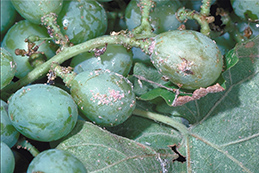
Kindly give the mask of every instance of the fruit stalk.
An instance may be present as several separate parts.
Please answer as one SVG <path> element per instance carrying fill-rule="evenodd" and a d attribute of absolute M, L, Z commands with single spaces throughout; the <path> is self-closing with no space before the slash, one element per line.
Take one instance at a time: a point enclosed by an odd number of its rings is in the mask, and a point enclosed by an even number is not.
<path fill-rule="evenodd" d="M 70 47 L 68 47 L 60 52 L 60 53 L 56 55 L 49 60 L 42 64 L 36 67 L 24 77 L 17 81 L 17 82 L 10 84 L 4 88 L 1 92 L 1 99 L 5 100 L 13 93 L 18 89 L 36 80 L 46 74 L 49 70 L 53 62 L 60 64 L 69 59 L 72 57 L 85 52 L 94 50 L 94 48 L 104 46 L 107 44 L 121 44 L 128 48 L 131 47 L 138 47 L 142 48 L 147 54 L 149 52 L 148 48 L 150 43 L 149 40 L 139 40 L 133 37 L 131 37 L 125 34 L 113 34 L 115 35 L 108 36 L 104 36 L 89 40 L 83 43 Z"/>
<path fill-rule="evenodd" d="M 61 32 L 59 25 L 57 23 L 57 15 L 55 13 L 51 13 L 41 18 L 42 24 L 43 25 L 46 27 L 51 38 L 52 37 L 54 39 L 55 43 L 61 45 L 60 50 L 61 50 L 66 47 L 68 47 L 68 42 L 69 42 L 68 38 L 64 36 Z"/>
<path fill-rule="evenodd" d="M 146 111 L 136 108 L 133 112 L 133 114 L 138 116 L 150 119 L 156 121 L 161 122 L 170 126 L 178 130 L 183 136 L 187 136 L 189 133 L 188 128 L 181 123 L 178 122 L 169 117 L 159 114 L 147 111 Z"/>
<path fill-rule="evenodd" d="M 200 32 L 205 35 L 208 36 L 209 36 L 211 29 L 210 31 L 209 23 L 213 22 L 214 21 L 214 17 L 212 16 L 207 16 L 200 13 L 194 10 L 186 9 L 183 7 L 184 8 L 180 8 L 176 13 L 176 16 L 179 21 L 182 22 L 183 22 L 190 19 L 192 20 L 196 20 L 199 24 L 201 27 Z"/>
<path fill-rule="evenodd" d="M 36 148 L 23 137 L 22 137 L 17 141 L 16 145 L 18 149 L 21 148 L 26 149 L 28 151 L 35 157 L 40 153 Z"/>
<path fill-rule="evenodd" d="M 50 76 L 49 75 L 49 80 L 54 80 L 55 77 L 57 76 L 61 78 L 66 85 L 66 86 L 71 87 L 70 83 L 74 78 L 77 74 L 74 72 L 73 72 L 71 67 L 65 68 L 67 67 L 63 67 L 55 63 L 54 62 L 50 70 L 50 72 L 49 74 L 54 74 L 54 78 L 53 78 Z M 52 72 L 54 73 L 51 73 Z"/>
<path fill-rule="evenodd" d="M 205 16 L 209 16 L 210 14 L 211 0 L 202 0 L 202 4 L 200 12 L 200 14 Z"/>
<path fill-rule="evenodd" d="M 154 2 L 151 0 L 140 0 L 140 1 L 139 5 L 140 3 L 141 15 L 141 22 L 140 26 L 136 27 L 133 31 L 133 35 L 138 34 L 144 31 L 146 35 L 151 35 L 152 33 L 152 29 L 151 25 L 149 21 L 149 16 L 151 8 L 154 6 Z"/>

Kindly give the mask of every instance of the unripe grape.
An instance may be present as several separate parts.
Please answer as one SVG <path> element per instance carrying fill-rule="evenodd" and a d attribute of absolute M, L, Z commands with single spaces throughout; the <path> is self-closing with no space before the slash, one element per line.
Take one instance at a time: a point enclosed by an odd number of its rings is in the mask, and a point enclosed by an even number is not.
<path fill-rule="evenodd" d="M 51 13 L 55 13 L 58 15 L 62 8 L 63 2 L 63 0 L 54 0 L 56 1 L 50 0 L 29 0 L 31 1 L 23 0 L 11 0 L 12 3 L 15 8 L 19 13 L 20 15 L 31 22 L 36 24 L 40 24 L 41 22 L 41 17 L 42 17 L 47 14 Z"/>
<path fill-rule="evenodd" d="M 10 83 L 14 76 L 16 71 L 16 64 L 13 59 L 13 58 L 9 52 L 3 48 L 0 48 L 1 54 L 1 69 L 0 67 L 1 73 L 1 78 L 0 89 L 4 88 L 4 87 Z"/>
<path fill-rule="evenodd" d="M 80 160 L 70 153 L 66 151 L 57 149 L 50 149 L 42 152 L 35 157 L 31 162 L 28 168 L 27 173 L 33 173 L 37 172 L 52 173 L 86 173 L 87 171 L 84 165 Z"/>
<path fill-rule="evenodd" d="M 111 44 L 110 43 L 107 47 L 106 51 L 101 55 L 97 57 L 96 58 L 92 52 L 86 52 L 76 56 L 72 59 L 71 64 L 72 67 L 75 67 L 74 70 L 76 73 L 80 73 L 87 70 L 103 69 L 107 69 L 111 71 L 115 72 L 124 76 L 127 76 L 131 68 L 132 64 L 132 55 L 133 57 L 131 50 L 127 50 L 123 45 Z"/>
<path fill-rule="evenodd" d="M 5 143 L 1 141 L 0 145 L 1 163 L 1 173 L 13 173 L 15 166 L 15 159 L 13 154 L 10 148 Z"/>
<path fill-rule="evenodd" d="M 64 4 L 57 21 L 60 27 L 63 34 L 67 35 L 70 41 L 74 44 L 78 44 L 88 40 L 102 35 L 106 32 L 108 23 L 107 22 L 107 16 L 105 11 L 101 4 L 94 0 L 88 1 L 90 0 L 73 0 L 71 1 L 64 1 Z"/>
<path fill-rule="evenodd" d="M 1 141 L 7 144 L 10 148 L 14 146 L 18 139 L 20 135 L 20 133 L 15 129 L 10 120 L 8 114 L 7 109 L 6 109 L 8 106 L 4 101 L 0 100 L 1 102 Z"/>
<path fill-rule="evenodd" d="M 215 42 L 201 33 L 194 31 L 183 30 L 183 31 L 176 30 L 159 34 L 155 37 L 153 42 L 150 47 L 151 55 L 151 60 L 155 67 L 173 83 L 177 85 L 182 88 L 189 89 L 197 89 L 201 87 L 206 87 L 214 83 L 218 78 L 221 73 L 223 65 L 222 55 Z"/>
<path fill-rule="evenodd" d="M 34 140 L 46 142 L 56 140 L 68 134 L 74 127 L 76 123 L 78 116 L 78 111 L 77 106 L 72 98 L 68 93 L 61 89 L 57 87 L 49 85 L 39 84 L 34 84 L 22 88 L 14 93 L 9 100 L 9 106 L 8 111 L 10 119 L 13 125 L 20 133 L 29 138 Z"/>
<path fill-rule="evenodd" d="M 126 120 L 130 116 L 136 105 L 135 95 L 133 91 L 132 85 L 129 80 L 124 77 L 123 76 L 108 70 L 96 70 L 92 71 L 85 71 L 77 75 L 71 83 L 71 94 L 78 106 L 82 113 L 89 119 L 95 123 L 102 126 L 114 126 L 120 124 Z"/>
<path fill-rule="evenodd" d="M 12 26 L 15 21 L 17 14 L 17 13 L 10 0 L 1 0 L 1 15 L 5 14 L 4 15 L 4 16 L 5 17 L 1 16 L 1 38 L 3 33 L 4 34 L 11 26 Z"/>
<path fill-rule="evenodd" d="M 1 46 L 7 50 L 12 56 L 17 65 L 16 72 L 15 76 L 19 78 L 23 77 L 34 68 L 30 63 L 29 58 L 28 56 L 16 55 L 15 52 L 16 49 L 23 49 L 28 52 L 28 43 L 24 42 L 26 38 L 32 35 L 36 35 L 40 37 L 46 38 L 49 37 L 46 28 L 44 28 L 38 25 L 32 23 L 27 20 L 21 20 L 15 24 L 9 29 L 4 38 Z M 43 52 L 46 57 L 49 58 L 55 55 L 55 49 L 51 47 L 49 43 L 45 42 L 39 47 L 38 51 Z M 42 41 L 35 41 L 36 45 L 38 45 L 42 43 Z"/>

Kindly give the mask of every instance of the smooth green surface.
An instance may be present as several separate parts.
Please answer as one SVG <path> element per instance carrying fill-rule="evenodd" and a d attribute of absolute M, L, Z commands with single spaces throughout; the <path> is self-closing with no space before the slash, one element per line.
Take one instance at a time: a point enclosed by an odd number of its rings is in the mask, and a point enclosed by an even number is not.
<path fill-rule="evenodd" d="M 105 11 L 101 4 L 94 0 L 89 1 L 87 0 L 73 0 L 71 1 L 64 1 L 64 4 L 62 9 L 58 17 L 58 23 L 60 27 L 63 34 L 68 36 L 69 40 L 74 44 L 78 44 L 88 40 L 102 35 L 106 32 L 108 23 L 107 22 L 107 16 Z"/>
<path fill-rule="evenodd" d="M 27 137 L 38 141 L 42 141 L 46 142 L 56 140 L 68 134 L 74 127 L 78 117 L 78 113 L 77 106 L 69 94 L 63 90 L 57 87 L 49 85 L 43 84 L 34 84 L 22 88 L 15 93 L 9 100 L 9 116 L 12 123 L 15 128 L 22 134 Z"/>
<path fill-rule="evenodd" d="M 106 49 L 104 53 L 104 54 L 101 55 L 96 57 L 93 52 L 86 52 L 76 56 L 73 58 L 70 65 L 74 68 L 74 72 L 79 73 L 88 70 L 103 69 L 107 69 L 116 73 L 120 74 L 126 77 L 131 69 L 133 61 L 132 58 L 132 54 L 131 49 L 127 50 L 123 45 L 109 44 Z M 103 47 L 102 47 L 98 49 L 103 49 Z"/>
<path fill-rule="evenodd" d="M 29 61 L 29 57 L 27 56 L 16 55 L 15 52 L 16 49 L 23 49 L 27 51 L 28 51 L 28 45 L 24 40 L 28 37 L 32 35 L 36 35 L 40 37 L 46 38 L 50 37 L 49 36 L 46 29 L 45 28 L 35 24 L 33 24 L 26 20 L 21 20 L 15 24 L 9 29 L 4 38 L 1 46 L 7 50 L 12 56 L 17 65 L 16 72 L 15 76 L 19 78 L 23 77 L 29 72 L 33 69 Z M 49 58 L 55 55 L 55 50 L 53 50 L 48 42 L 44 42 L 39 48 L 38 51 L 44 52 L 47 58 Z M 43 41 L 37 41 L 35 45 L 39 45 Z"/>
<path fill-rule="evenodd" d="M 9 52 L 3 48 L 2 47 L 0 48 L 1 54 L 1 69 L 0 67 L 1 73 L 1 78 L 0 89 L 4 88 L 7 85 L 11 82 L 15 74 L 16 68 L 16 64 L 13 59 L 13 58 Z"/>
<path fill-rule="evenodd" d="M 10 148 L 14 146 L 18 139 L 20 135 L 20 134 L 14 127 L 11 123 L 11 122 L 8 115 L 7 109 L 8 105 L 3 101 L 1 100 L 1 133 L 1 141 L 7 144 Z"/>
<path fill-rule="evenodd" d="M 19 13 L 21 16 L 33 23 L 37 24 L 41 24 L 41 17 L 50 13 L 55 13 L 58 15 L 62 8 L 63 2 L 63 0 L 11 0 L 12 3 L 15 8 Z"/>
<path fill-rule="evenodd" d="M 214 41 L 202 34 L 198 32 L 189 30 L 182 30 L 184 31 L 174 30 L 176 31 L 171 31 L 160 34 L 155 37 L 153 45 L 149 46 L 152 53 L 150 58 L 155 67 L 164 75 L 168 77 L 170 81 L 177 85 L 181 88 L 190 89 L 197 89 L 201 87 L 206 87 L 212 84 L 217 80 L 221 73 L 223 66 L 223 58 L 220 51 Z"/>
<path fill-rule="evenodd" d="M 86 71 L 78 74 L 74 79 L 71 84 L 71 94 L 78 106 L 82 113 L 89 119 L 95 123 L 104 126 L 114 126 L 120 124 L 129 118 L 136 105 L 136 100 L 135 95 L 133 91 L 132 85 L 129 80 L 122 76 L 116 73 L 105 70 L 94 70 L 92 71 Z"/>
<path fill-rule="evenodd" d="M 65 150 L 70 152 L 82 161 L 89 172 L 123 172 L 127 173 L 138 172 L 151 172 L 158 173 L 164 168 L 160 165 L 165 161 L 167 164 L 169 172 L 174 170 L 171 159 L 175 158 L 174 153 L 169 153 L 164 155 L 157 152 L 153 149 L 148 146 L 142 144 L 126 138 L 118 136 L 107 131 L 91 123 L 82 121 L 78 121 L 77 125 L 71 133 L 66 137 L 63 140 L 57 147 L 59 149 Z M 163 160 L 161 159 L 167 159 L 168 161 Z"/>
<path fill-rule="evenodd" d="M 6 32 L 13 24 L 15 21 L 15 20 L 17 13 L 13 6 L 11 2 L 11 0 L 1 0 L 1 37 L 2 35 L 2 34 Z"/>
<path fill-rule="evenodd" d="M 66 151 L 55 149 L 50 149 L 42 152 L 33 159 L 30 164 L 28 168 L 27 173 L 41 172 L 48 173 L 54 173 L 52 172 L 59 173 L 65 173 L 63 172 L 72 173 L 86 173 L 87 171 L 83 163 L 71 153 Z"/>
<path fill-rule="evenodd" d="M 15 166 L 15 159 L 13 154 L 11 150 L 5 143 L 1 141 L 0 145 L 1 163 L 1 173 L 13 173 Z"/>

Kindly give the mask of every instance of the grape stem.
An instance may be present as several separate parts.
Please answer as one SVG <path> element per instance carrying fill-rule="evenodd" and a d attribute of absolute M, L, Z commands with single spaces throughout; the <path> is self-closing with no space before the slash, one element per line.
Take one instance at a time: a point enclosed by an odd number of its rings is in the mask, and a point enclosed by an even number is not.
<path fill-rule="evenodd" d="M 186 22 L 188 19 L 195 20 L 199 23 L 201 27 L 200 32 L 205 35 L 208 36 L 209 36 L 211 29 L 210 31 L 209 23 L 211 23 L 215 20 L 213 16 L 208 16 L 206 10 L 203 10 L 203 14 L 200 13 L 194 10 L 187 9 L 186 10 L 185 7 L 178 9 L 177 13 L 176 11 L 176 16 L 179 21 L 182 22 Z M 203 4 L 202 6 L 204 6 Z M 206 14 L 205 16 L 204 14 Z"/>
<path fill-rule="evenodd" d="M 133 30 L 133 33 L 134 35 L 142 33 L 142 34 L 147 35 L 152 35 L 152 27 L 149 21 L 149 16 L 151 8 L 154 7 L 154 2 L 151 0 L 140 0 L 139 5 L 139 6 L 141 13 L 141 24 Z M 141 32 L 145 31 L 144 32 L 144 33 Z"/>
<path fill-rule="evenodd" d="M 189 133 L 188 128 L 184 125 L 182 123 L 178 122 L 171 118 L 163 115 L 147 111 L 136 108 L 133 112 L 133 114 L 141 117 L 150 119 L 156 121 L 161 122 L 170 126 L 178 130 L 183 136 L 187 137 Z"/>
<path fill-rule="evenodd" d="M 42 17 L 41 19 L 42 25 L 44 25 L 47 29 L 50 36 L 51 37 L 52 37 L 56 44 L 62 45 L 61 46 L 59 51 L 63 49 L 64 48 L 69 46 L 69 39 L 61 33 L 60 27 L 57 23 L 57 15 L 55 13 L 51 13 L 47 15 Z"/>
<path fill-rule="evenodd" d="M 124 34 L 116 33 L 110 36 L 103 36 L 89 40 L 83 43 L 70 47 L 66 47 L 58 54 L 54 56 L 43 64 L 37 66 L 30 72 L 27 75 L 16 82 L 10 84 L 1 90 L 1 99 L 6 100 L 7 100 L 10 95 L 23 86 L 27 85 L 48 73 L 49 70 L 53 62 L 60 64 L 74 56 L 78 55 L 78 54 L 93 50 L 97 47 L 105 46 L 107 44 L 121 44 L 128 48 L 133 47 L 137 47 L 141 48 L 144 52 L 149 53 L 149 45 L 151 44 L 151 40 L 149 39 L 137 39 L 133 37 L 129 34 Z"/>
<path fill-rule="evenodd" d="M 16 146 L 18 149 L 21 148 L 26 149 L 28 151 L 35 157 L 40 153 L 36 148 L 23 137 L 20 137 L 17 142 L 16 145 Z"/>
<path fill-rule="evenodd" d="M 201 7 L 200 14 L 204 16 L 209 16 L 210 14 L 211 0 L 202 0 L 202 6 Z"/>

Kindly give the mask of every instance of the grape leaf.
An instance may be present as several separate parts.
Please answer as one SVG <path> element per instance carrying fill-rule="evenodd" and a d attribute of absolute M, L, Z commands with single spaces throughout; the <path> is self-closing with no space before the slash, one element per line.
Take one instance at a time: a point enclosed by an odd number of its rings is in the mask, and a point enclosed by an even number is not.
<path fill-rule="evenodd" d="M 118 136 L 107 131 L 89 122 L 85 121 L 78 121 L 77 125 L 70 134 L 61 140 L 62 142 L 56 147 L 59 149 L 65 150 L 70 152 L 82 161 L 85 166 L 89 172 L 162 172 L 166 169 L 163 165 L 167 162 L 169 170 L 167 171 L 172 171 L 172 160 L 178 156 L 174 152 L 165 154 L 159 153 L 149 147 L 142 144 L 126 138 Z"/>
<path fill-rule="evenodd" d="M 258 154 L 259 146 L 259 118 L 258 114 L 259 110 L 259 58 L 259 37 L 239 45 L 235 49 L 235 56 L 239 57 L 239 62 L 232 68 L 225 72 L 225 77 L 227 81 L 227 90 L 220 94 L 216 94 L 216 99 L 210 101 L 215 95 L 208 96 L 202 101 L 197 101 L 186 105 L 186 109 L 197 114 L 199 112 L 201 120 L 190 128 L 190 135 L 186 140 L 186 145 L 179 148 L 179 151 L 183 154 L 187 154 L 187 169 L 194 172 L 258 172 L 259 166 L 258 164 L 259 160 Z"/>
<path fill-rule="evenodd" d="M 137 95 L 141 95 L 153 89 L 158 87 L 158 86 L 154 84 L 154 83 L 165 84 L 168 82 L 162 80 L 162 76 L 164 76 L 158 72 L 154 67 L 145 65 L 144 63 L 135 63 L 133 70 L 134 75 L 141 76 L 153 82 L 154 82 L 153 84 L 149 82 L 141 80 L 140 80 L 137 78 L 134 79 L 134 93 Z"/>
<path fill-rule="evenodd" d="M 177 144 L 181 143 L 182 139 L 182 137 L 179 132 L 175 130 L 170 127 L 158 123 L 151 120 L 136 116 L 131 116 L 129 119 L 120 125 L 107 129 L 113 133 L 129 138 L 148 146 L 160 152 L 167 152 L 172 150 L 168 147 L 170 145 Z"/>

